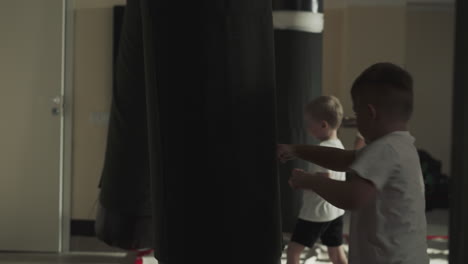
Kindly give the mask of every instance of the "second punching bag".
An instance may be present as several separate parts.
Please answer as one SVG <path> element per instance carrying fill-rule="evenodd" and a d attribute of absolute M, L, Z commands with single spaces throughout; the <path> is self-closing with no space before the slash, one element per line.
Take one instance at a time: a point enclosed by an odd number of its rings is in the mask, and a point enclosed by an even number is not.
<path fill-rule="evenodd" d="M 273 0 L 273 18 L 275 30 L 275 46 L 278 111 L 278 137 L 280 142 L 289 143 L 315 143 L 306 135 L 303 117 L 303 112 L 305 104 L 316 97 L 321 95 L 322 75 L 322 35 L 323 27 L 322 0 L 299 0 L 295 1 L 287 0 Z M 305 161 L 295 160 L 280 166 L 280 187 L 281 191 L 282 227 L 284 232 L 292 232 L 301 204 L 301 193 L 290 188 L 288 184 L 288 179 L 293 168 L 299 168 L 307 170 L 308 165 Z"/>
<path fill-rule="evenodd" d="M 182 2 L 167 0 L 141 0 L 146 86 L 150 171 L 152 186 L 156 257 L 164 263 L 256 263 L 275 264 L 280 262 L 282 240 L 281 235 L 278 174 L 275 151 L 277 142 L 275 108 L 276 104 L 272 17 L 271 0 L 211 0 Z"/>

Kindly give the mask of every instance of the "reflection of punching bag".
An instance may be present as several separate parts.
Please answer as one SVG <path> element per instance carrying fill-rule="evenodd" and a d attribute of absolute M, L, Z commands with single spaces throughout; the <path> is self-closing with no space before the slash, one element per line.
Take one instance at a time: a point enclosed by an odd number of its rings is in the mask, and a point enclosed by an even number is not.
<path fill-rule="evenodd" d="M 155 257 L 162 263 L 279 263 L 281 252 L 281 237 L 279 195 L 276 155 L 275 81 L 271 0 L 212 0 L 184 2 L 181 7 L 179 1 L 161 0 L 128 0 L 127 5 L 118 69 L 120 87 L 113 99 L 121 102 L 113 107 L 109 136 L 119 139 L 109 141 L 106 160 L 107 172 L 103 173 L 101 197 L 102 205 L 119 211 L 146 212 L 146 207 L 140 207 L 141 198 L 147 199 L 145 190 L 151 186 Z M 132 160 L 142 165 L 131 174 L 125 169 L 133 167 Z M 141 147 L 146 139 L 149 146 L 138 153 L 134 152 Z M 142 81 L 145 88 L 144 95 L 141 91 Z M 125 136 L 139 135 L 130 139 Z"/>
<path fill-rule="evenodd" d="M 303 108 L 307 102 L 321 95 L 322 75 L 322 33 L 323 27 L 322 0 L 273 0 L 273 18 L 275 30 L 275 43 L 278 110 L 278 137 L 280 142 L 289 143 L 314 143 L 306 134 L 303 122 Z M 280 166 L 280 178 L 282 221 L 283 232 L 292 232 L 300 208 L 301 198 L 301 193 L 290 188 L 287 182 L 293 168 L 307 169 L 307 163 L 296 160 Z"/>
<path fill-rule="evenodd" d="M 136 1 L 128 1 L 129 12 L 125 12 L 119 44 L 119 48 L 115 51 L 117 55 L 114 76 L 114 82 L 111 111 L 108 131 L 106 155 L 100 185 L 99 205 L 96 221 L 96 234 L 99 239 L 110 245 L 128 250 L 132 249 L 149 248 L 153 245 L 153 227 L 151 215 L 152 211 L 148 156 L 148 146 L 145 83 L 141 28 L 140 4 Z"/>

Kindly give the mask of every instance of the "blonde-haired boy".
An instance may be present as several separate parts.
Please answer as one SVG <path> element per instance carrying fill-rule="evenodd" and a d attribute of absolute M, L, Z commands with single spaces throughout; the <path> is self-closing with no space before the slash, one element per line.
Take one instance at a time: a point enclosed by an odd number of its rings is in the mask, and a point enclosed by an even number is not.
<path fill-rule="evenodd" d="M 303 196 L 302 205 L 291 240 L 288 246 L 287 253 L 287 264 L 299 264 L 301 254 L 305 247 L 312 247 L 320 237 L 322 243 L 328 247 L 328 254 L 333 264 L 343 264 L 347 263 L 346 256 L 342 247 L 343 227 L 343 217 L 344 211 L 334 206 L 326 201 L 316 193 L 310 190 L 303 190 Z M 343 145 L 337 136 L 337 131 L 341 124 L 343 113 L 343 109 L 338 99 L 332 96 L 320 96 L 306 105 L 304 115 L 306 126 L 306 130 L 309 135 L 320 141 L 320 146 L 325 146 L 343 149 Z M 345 181 L 345 173 L 325 169 L 312 164 L 311 168 L 309 172 L 315 175 L 341 181 Z"/>

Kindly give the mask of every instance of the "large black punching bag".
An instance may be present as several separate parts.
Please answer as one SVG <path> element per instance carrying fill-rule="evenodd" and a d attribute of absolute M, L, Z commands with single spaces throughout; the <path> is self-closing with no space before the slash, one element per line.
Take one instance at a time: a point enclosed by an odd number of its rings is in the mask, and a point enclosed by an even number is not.
<path fill-rule="evenodd" d="M 273 0 L 273 11 L 274 24 L 276 65 L 278 120 L 278 137 L 280 142 L 289 143 L 315 143 L 306 134 L 304 123 L 303 110 L 306 103 L 316 97 L 321 95 L 322 75 L 322 33 L 323 27 L 322 0 Z M 305 161 L 295 160 L 280 166 L 280 187 L 281 193 L 282 227 L 284 232 L 292 232 L 301 204 L 301 192 L 293 190 L 288 186 L 288 180 L 293 168 L 301 168 L 306 170 L 308 166 Z"/>
<path fill-rule="evenodd" d="M 155 252 L 157 258 L 168 263 L 187 263 L 198 255 L 200 263 L 279 263 L 281 252 L 281 237 L 278 178 L 275 150 L 276 146 L 275 87 L 273 38 L 271 0 L 219 0 L 184 2 L 182 7 L 178 1 L 142 0 L 143 26 L 150 155 L 150 170 L 154 199 L 154 215 L 156 243 Z M 197 239 L 204 237 L 205 243 L 196 243 Z"/>

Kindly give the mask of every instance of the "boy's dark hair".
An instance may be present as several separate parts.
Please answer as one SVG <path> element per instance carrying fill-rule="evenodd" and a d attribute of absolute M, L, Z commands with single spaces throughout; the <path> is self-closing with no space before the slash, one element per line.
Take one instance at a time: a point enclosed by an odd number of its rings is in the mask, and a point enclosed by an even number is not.
<path fill-rule="evenodd" d="M 315 119 L 319 121 L 326 121 L 332 129 L 338 129 L 341 124 L 343 116 L 343 110 L 342 106 L 340 102 L 337 97 L 331 96 L 321 96 L 308 103 L 305 107 L 305 112 Z"/>
<path fill-rule="evenodd" d="M 354 82 L 351 89 L 351 95 L 355 103 L 358 97 L 361 103 L 369 104 L 373 104 L 384 113 L 391 118 L 396 118 L 400 120 L 408 121 L 411 117 L 413 110 L 413 81 L 411 75 L 404 69 L 394 64 L 385 62 L 372 65 L 361 73 Z"/>

